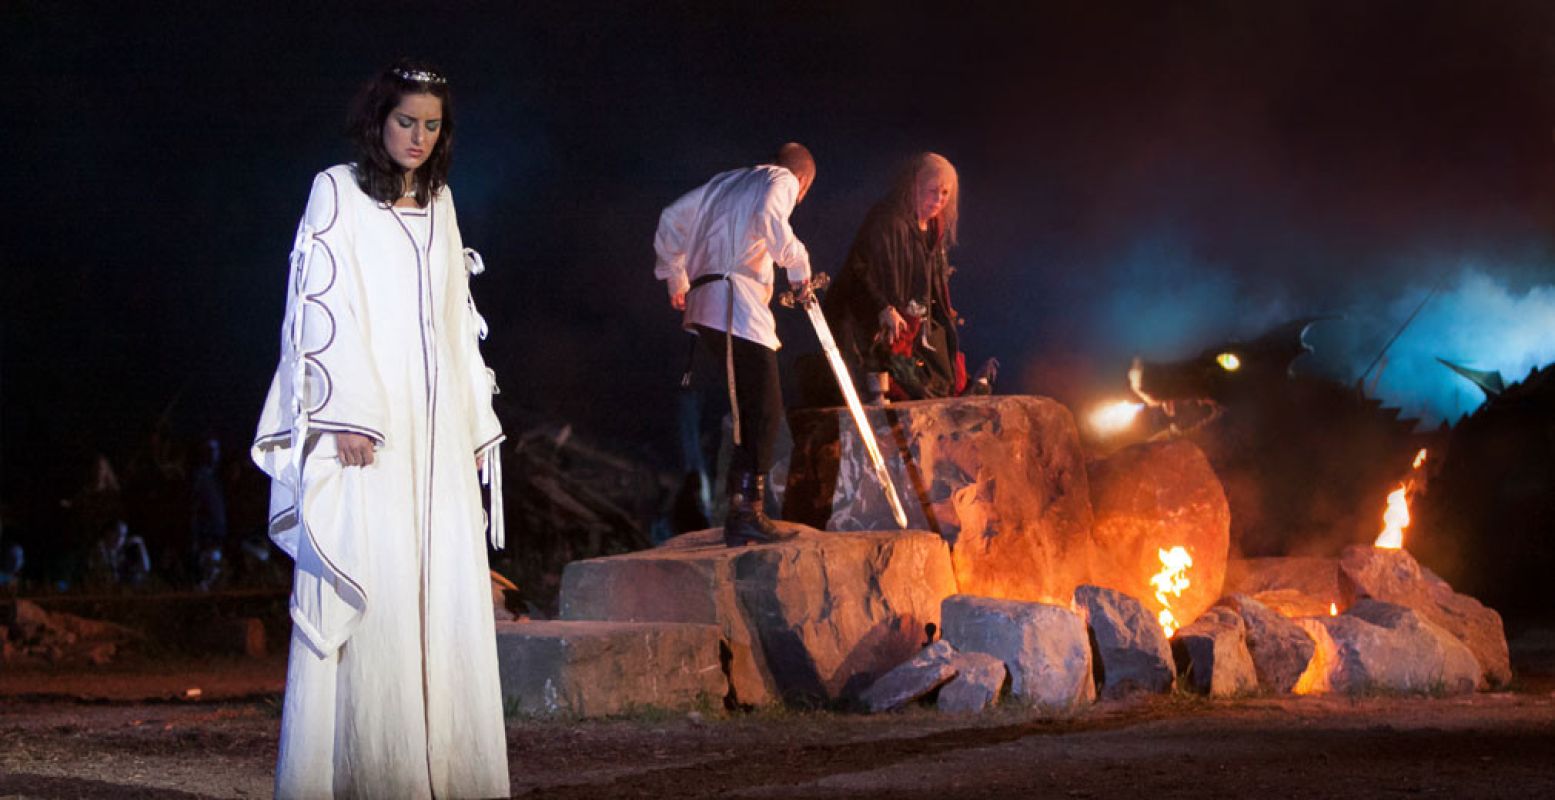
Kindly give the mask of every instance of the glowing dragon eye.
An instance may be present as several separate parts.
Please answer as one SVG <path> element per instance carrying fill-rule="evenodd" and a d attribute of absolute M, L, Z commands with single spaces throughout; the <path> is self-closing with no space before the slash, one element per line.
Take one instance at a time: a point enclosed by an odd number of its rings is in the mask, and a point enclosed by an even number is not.
<path fill-rule="evenodd" d="M 1229 352 L 1224 352 L 1216 356 L 1215 361 L 1220 367 L 1229 372 L 1237 371 L 1240 367 L 1240 360 L 1236 354 Z"/>

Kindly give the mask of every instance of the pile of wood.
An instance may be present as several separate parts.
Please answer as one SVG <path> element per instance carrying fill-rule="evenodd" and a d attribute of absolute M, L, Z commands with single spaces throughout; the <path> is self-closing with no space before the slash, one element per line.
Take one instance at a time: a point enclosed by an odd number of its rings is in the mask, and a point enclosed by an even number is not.
<path fill-rule="evenodd" d="M 553 608 L 562 568 L 573 560 L 645 549 L 651 545 L 649 529 L 676 485 L 674 476 L 579 440 L 568 426 L 537 426 L 509 439 L 503 446 L 503 463 L 507 548 L 493 556 L 493 568 L 515 580 L 527 601 L 542 609 Z"/>

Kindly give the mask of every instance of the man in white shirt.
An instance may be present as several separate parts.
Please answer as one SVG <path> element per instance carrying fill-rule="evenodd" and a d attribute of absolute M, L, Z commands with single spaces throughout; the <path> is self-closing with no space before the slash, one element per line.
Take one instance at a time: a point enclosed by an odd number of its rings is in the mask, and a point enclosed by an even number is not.
<path fill-rule="evenodd" d="M 766 478 L 783 410 L 775 352 L 780 346 L 770 305 L 774 290 L 775 262 L 787 270 L 789 283 L 802 295 L 807 290 L 811 271 L 808 252 L 787 221 L 814 181 L 815 163 L 807 148 L 791 142 L 780 149 L 774 163 L 724 172 L 679 198 L 662 212 L 655 240 L 657 278 L 665 281 L 673 308 L 683 312 L 683 324 L 723 366 L 730 389 L 735 441 L 729 476 L 729 510 L 724 523 L 724 539 L 729 546 L 776 541 L 792 535 L 778 530 L 763 511 Z"/>

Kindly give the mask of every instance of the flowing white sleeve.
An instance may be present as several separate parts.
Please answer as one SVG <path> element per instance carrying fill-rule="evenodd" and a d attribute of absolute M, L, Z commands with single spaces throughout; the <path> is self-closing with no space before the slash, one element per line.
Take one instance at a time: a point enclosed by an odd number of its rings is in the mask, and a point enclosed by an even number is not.
<path fill-rule="evenodd" d="M 361 469 L 342 469 L 334 456 L 333 439 L 319 433 L 357 432 L 384 444 L 387 418 L 386 396 L 370 353 L 364 307 L 361 265 L 356 260 L 348 193 L 356 191 L 346 170 L 336 169 L 318 175 L 293 245 L 279 366 L 271 384 L 251 456 L 272 479 L 269 531 L 272 540 L 296 562 L 290 606 L 292 621 L 316 656 L 324 659 L 349 638 L 367 605 L 363 564 L 370 547 L 363 511 L 367 506 Z"/>
<path fill-rule="evenodd" d="M 657 261 L 654 273 L 657 279 L 664 281 L 671 297 L 689 290 L 690 280 L 687 273 L 686 265 L 692 229 L 705 187 L 700 187 L 683 195 L 662 212 L 654 243 Z"/>
<path fill-rule="evenodd" d="M 487 367 L 480 350 L 480 343 L 488 336 L 488 325 L 476 307 L 470 288 L 471 278 L 485 272 L 484 260 L 475 249 L 464 247 L 451 194 L 447 203 L 451 252 L 449 305 L 446 310 L 448 324 L 454 332 L 450 344 L 460 362 L 460 368 L 470 392 L 470 439 L 475 453 L 484 452 L 502 440 L 504 434 L 493 408 L 493 396 L 499 392 L 494 372 Z"/>
<path fill-rule="evenodd" d="M 488 335 L 488 326 L 476 307 L 470 289 L 471 278 L 485 271 L 484 260 L 477 251 L 463 246 L 450 189 L 446 188 L 449 231 L 449 273 L 450 289 L 445 300 L 444 327 L 453 333 L 449 344 L 465 384 L 468 407 L 466 415 L 473 454 L 481 458 L 481 480 L 489 489 L 487 526 L 491 547 L 498 549 L 505 547 L 505 530 L 502 474 L 501 443 L 506 439 L 493 407 L 493 396 L 499 392 L 494 372 L 485 364 L 479 345 Z"/>
<path fill-rule="evenodd" d="M 775 263 L 785 268 L 790 282 L 795 283 L 809 280 L 811 273 L 810 258 L 806 247 L 793 232 L 789 223 L 789 217 L 797 203 L 800 182 L 790 173 L 784 172 L 770 185 L 757 222 L 757 229 Z"/>
<path fill-rule="evenodd" d="M 303 446 L 310 435 L 322 432 L 349 432 L 367 436 L 380 445 L 384 443 L 388 417 L 386 396 L 370 353 L 362 310 L 360 266 L 356 259 L 349 213 L 343 209 L 343 193 L 355 188 L 338 184 L 341 179 L 327 170 L 315 178 L 306 211 L 298 227 L 291 256 L 286 306 L 280 345 L 281 358 L 270 387 L 252 450 L 254 460 L 276 483 L 272 506 L 285 506 L 287 492 L 300 495 Z M 293 508 L 272 507 L 272 522 Z M 283 549 L 293 550 L 277 535 Z"/>

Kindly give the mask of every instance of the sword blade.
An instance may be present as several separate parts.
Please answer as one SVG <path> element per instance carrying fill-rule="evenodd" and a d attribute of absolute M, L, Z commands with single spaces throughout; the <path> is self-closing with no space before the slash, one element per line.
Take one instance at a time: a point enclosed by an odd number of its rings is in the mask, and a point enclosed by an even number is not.
<path fill-rule="evenodd" d="M 817 302 L 812 299 L 804 304 L 805 311 L 810 320 L 845 399 L 846 405 L 864 443 L 876 476 L 882 487 L 898 526 L 904 529 L 908 526 L 907 517 L 886 466 L 872 427 L 869 422 L 827 322 Z"/>

